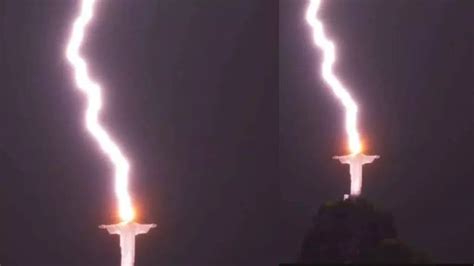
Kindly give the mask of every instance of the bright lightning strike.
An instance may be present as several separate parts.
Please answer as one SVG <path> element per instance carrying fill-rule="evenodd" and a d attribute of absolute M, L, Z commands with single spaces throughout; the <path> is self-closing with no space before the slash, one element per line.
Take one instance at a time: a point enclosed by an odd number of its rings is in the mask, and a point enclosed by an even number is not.
<path fill-rule="evenodd" d="M 355 102 L 352 98 L 347 89 L 335 75 L 332 68 L 335 61 L 336 60 L 335 47 L 334 43 L 325 36 L 323 25 L 317 16 L 321 0 L 310 0 L 306 15 L 306 19 L 313 29 L 313 36 L 315 44 L 321 49 L 323 53 L 322 74 L 323 78 L 335 94 L 341 101 L 344 106 L 346 111 L 345 118 L 345 126 L 349 141 L 349 148 L 352 154 L 356 154 L 360 153 L 362 149 L 359 134 L 357 128 L 357 114 L 358 108 Z"/>
<path fill-rule="evenodd" d="M 72 33 L 67 46 L 66 56 L 74 70 L 76 85 L 87 97 L 87 108 L 85 116 L 86 126 L 88 130 L 98 143 L 100 147 L 109 158 L 113 164 L 115 169 L 115 192 L 118 200 L 119 216 L 123 222 L 129 222 L 133 220 L 135 215 L 128 189 L 129 164 L 125 156 L 120 150 L 118 146 L 100 124 L 98 120 L 98 115 L 102 105 L 101 90 L 101 86 L 89 78 L 87 67 L 87 63 L 80 55 L 79 50 L 83 42 L 86 28 L 93 16 L 95 0 L 82 0 L 80 12 L 73 25 Z"/>

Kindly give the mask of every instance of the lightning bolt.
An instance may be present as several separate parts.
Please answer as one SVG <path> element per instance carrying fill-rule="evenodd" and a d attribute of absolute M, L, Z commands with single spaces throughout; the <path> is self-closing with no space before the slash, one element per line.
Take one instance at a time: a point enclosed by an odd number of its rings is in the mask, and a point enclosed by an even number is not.
<path fill-rule="evenodd" d="M 86 28 L 93 16 L 95 0 L 83 0 L 81 3 L 80 13 L 74 22 L 71 35 L 66 50 L 66 56 L 74 71 L 75 80 L 77 87 L 87 97 L 87 107 L 85 115 L 85 121 L 87 129 L 97 142 L 102 150 L 107 156 L 113 164 L 115 171 L 115 191 L 118 202 L 119 216 L 123 222 L 131 222 L 134 218 L 134 211 L 128 190 L 129 174 L 129 162 L 116 143 L 99 123 L 98 118 L 99 112 L 102 106 L 101 88 L 99 84 L 92 80 L 88 75 L 87 64 L 84 58 L 82 58 L 79 52 L 81 46 L 84 40 Z"/>
<path fill-rule="evenodd" d="M 335 46 L 333 42 L 326 37 L 322 23 L 317 16 L 320 6 L 321 0 L 310 0 L 306 15 L 306 20 L 312 26 L 314 43 L 323 51 L 322 76 L 324 80 L 332 90 L 337 97 L 342 103 L 345 108 L 345 127 L 349 142 L 349 148 L 352 154 L 360 153 L 362 149 L 358 130 L 357 129 L 357 116 L 358 108 L 356 103 L 351 96 L 346 88 L 333 72 L 333 65 L 336 59 Z"/>

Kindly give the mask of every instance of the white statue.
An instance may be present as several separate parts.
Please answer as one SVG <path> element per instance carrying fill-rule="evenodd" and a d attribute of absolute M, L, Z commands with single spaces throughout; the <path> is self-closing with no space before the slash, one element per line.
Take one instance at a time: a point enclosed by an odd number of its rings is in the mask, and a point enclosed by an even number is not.
<path fill-rule="evenodd" d="M 372 163 L 376 159 L 381 157 L 378 155 L 365 155 L 361 153 L 356 153 L 358 154 L 354 154 L 343 156 L 334 156 L 333 159 L 338 159 L 341 163 L 350 165 L 351 187 L 350 192 L 350 196 L 358 196 L 361 194 L 362 184 L 362 166 L 365 164 Z M 345 195 L 345 199 L 349 196 Z"/>
<path fill-rule="evenodd" d="M 111 225 L 100 225 L 99 228 L 102 229 L 106 229 L 111 234 L 120 234 L 121 259 L 121 266 L 134 266 L 135 250 L 135 236 L 139 234 L 145 234 L 152 228 L 156 227 L 156 224 L 140 224 L 132 222 L 133 223 L 123 223 Z"/>

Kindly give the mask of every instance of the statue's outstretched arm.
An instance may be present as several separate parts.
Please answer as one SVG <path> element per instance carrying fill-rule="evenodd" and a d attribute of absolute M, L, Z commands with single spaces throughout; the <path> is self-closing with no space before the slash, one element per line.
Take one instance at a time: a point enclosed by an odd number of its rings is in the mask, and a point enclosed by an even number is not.
<path fill-rule="evenodd" d="M 136 234 L 144 234 L 148 233 L 148 232 L 151 228 L 155 228 L 156 226 L 156 224 L 137 224 L 136 230 Z"/>
<path fill-rule="evenodd" d="M 364 162 L 362 163 L 366 164 L 371 163 L 376 159 L 380 158 L 380 156 L 378 155 L 371 155 L 369 156 L 365 156 L 364 158 Z"/>
<path fill-rule="evenodd" d="M 106 230 L 110 233 L 108 234 L 119 234 L 119 230 L 118 225 L 100 225 L 99 228 L 102 229 L 108 229 Z"/>
<path fill-rule="evenodd" d="M 339 160 L 340 162 L 344 164 L 348 164 L 350 163 L 349 158 L 349 156 L 334 156 L 331 158 Z"/>

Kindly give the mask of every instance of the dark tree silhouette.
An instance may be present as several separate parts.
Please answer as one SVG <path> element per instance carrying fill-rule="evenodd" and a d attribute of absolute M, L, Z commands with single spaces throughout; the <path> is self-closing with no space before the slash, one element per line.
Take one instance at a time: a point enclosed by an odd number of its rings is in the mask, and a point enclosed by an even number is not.
<path fill-rule="evenodd" d="M 397 239 L 397 232 L 394 224 L 393 217 L 390 213 L 380 210 L 363 198 L 358 197 L 334 202 L 328 202 L 322 205 L 314 218 L 312 227 L 304 239 L 300 256 L 300 262 L 305 263 L 380 263 L 384 262 L 388 263 L 392 263 L 428 262 L 427 258 L 404 244 Z"/>
<path fill-rule="evenodd" d="M 366 253 L 361 255 L 360 261 L 366 263 L 380 264 L 383 263 L 432 263 L 431 259 L 425 254 L 414 250 L 410 247 L 397 239 L 384 239 L 374 248 L 370 250 Z"/>

